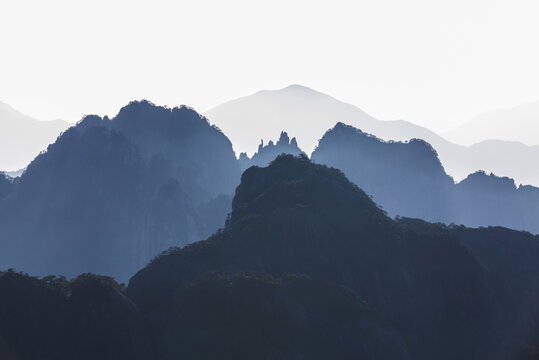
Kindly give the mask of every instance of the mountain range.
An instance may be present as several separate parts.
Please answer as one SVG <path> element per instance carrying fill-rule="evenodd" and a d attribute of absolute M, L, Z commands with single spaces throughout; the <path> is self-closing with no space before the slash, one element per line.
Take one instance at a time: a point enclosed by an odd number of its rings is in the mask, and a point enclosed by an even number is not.
<path fill-rule="evenodd" d="M 463 227 L 449 227 L 408 219 L 391 220 L 367 195 L 337 170 L 314 164 L 305 157 L 282 156 L 265 168 L 253 167 L 244 172 L 240 186 L 236 190 L 230 219 L 224 229 L 205 241 L 196 243 L 182 249 L 172 249 L 156 259 L 130 279 L 127 293 L 152 320 L 154 329 L 163 329 L 167 311 L 175 307 L 173 292 L 187 287 L 196 278 L 211 271 L 227 274 L 254 270 L 276 276 L 285 273 L 298 273 L 326 283 L 343 285 L 356 292 L 368 304 L 379 311 L 390 326 L 384 348 L 400 350 L 389 355 L 370 356 L 374 358 L 452 359 L 504 358 L 516 351 L 520 340 L 526 339 L 538 314 L 538 264 L 535 260 L 539 247 L 536 236 L 500 228 L 474 230 Z M 344 351 L 348 348 L 345 335 L 339 335 Z M 172 338 L 161 346 L 173 346 Z M 166 334 L 175 332 L 165 328 Z M 299 317 L 303 310 L 297 307 Z M 514 309 L 515 302 L 522 306 Z M 350 355 L 337 358 L 354 358 Z"/>
<path fill-rule="evenodd" d="M 306 153 L 312 153 L 325 132 L 339 122 L 347 124 L 385 140 L 406 141 L 416 138 L 427 141 L 437 152 L 446 172 L 459 182 L 469 174 L 481 170 L 501 176 L 507 176 L 513 178 L 517 184 L 539 185 L 539 169 L 529 165 L 539 162 L 539 146 L 529 146 L 514 142 L 497 140 L 490 140 L 469 146 L 458 145 L 450 142 L 428 129 L 403 120 L 382 121 L 376 119 L 357 107 L 343 102 L 324 94 L 300 85 L 292 85 L 280 90 L 265 90 L 252 95 L 227 102 L 212 109 L 205 113 L 211 123 L 215 124 L 230 138 L 237 153 L 244 152 L 250 155 L 255 152 L 261 138 L 276 138 L 281 131 L 293 134 Z"/>
<path fill-rule="evenodd" d="M 125 280 L 155 255 L 172 245 L 184 245 L 208 236 L 222 225 L 230 208 L 231 197 L 240 178 L 240 168 L 228 139 L 195 111 L 187 107 L 163 108 L 144 101 L 133 102 L 126 106 L 112 119 L 90 115 L 63 133 L 45 152 L 35 158 L 20 177 L 10 180 L 3 175 L 0 184 L 0 262 L 5 268 L 14 267 L 35 274 L 60 274 L 71 277 L 89 271 L 106 274 Z"/>
<path fill-rule="evenodd" d="M 325 133 L 311 157 L 313 161 L 340 169 L 352 181 L 365 191 L 393 217 L 398 215 L 423 219 L 429 221 L 462 224 L 469 226 L 481 226 L 498 225 L 539 234 L 539 188 L 528 186 L 516 186 L 514 180 L 506 177 L 500 177 L 480 171 L 469 175 L 457 184 L 446 173 L 433 147 L 423 140 L 415 139 L 408 142 L 388 142 L 348 125 L 340 123 Z"/>
<path fill-rule="evenodd" d="M 308 154 L 312 153 L 322 135 L 338 122 L 346 123 L 385 140 L 405 141 L 417 138 L 427 141 L 435 148 L 447 172 L 459 182 L 469 174 L 481 170 L 501 176 L 511 177 L 519 184 L 539 185 L 539 171 L 531 165 L 539 160 L 539 146 L 534 139 L 537 130 L 539 107 L 537 103 L 526 104 L 513 108 L 486 113 L 441 136 L 425 128 L 404 120 L 384 121 L 378 120 L 353 105 L 344 103 L 324 94 L 300 85 L 293 85 L 280 90 L 267 90 L 217 106 L 206 113 L 211 122 L 218 126 L 231 140 L 238 156 L 243 152 L 251 156 L 257 150 L 260 139 L 276 138 L 282 130 L 294 135 Z M 72 125 L 61 120 L 47 121 L 38 121 L 18 112 L 6 104 L 0 103 L 0 169 L 16 176 L 63 131 Z"/>
<path fill-rule="evenodd" d="M 42 151 L 46 149 L 49 144 L 53 143 L 60 133 L 72 125 L 62 120 L 40 121 L 32 118 L 17 111 L 7 104 L 0 102 L 0 170 L 5 171 L 16 171 L 25 167 Z"/>
<path fill-rule="evenodd" d="M 533 359 L 539 343 L 539 239 L 531 234 L 498 227 L 473 229 L 462 226 L 447 226 L 406 218 L 392 219 L 363 191 L 336 169 L 313 163 L 305 156 L 282 155 L 265 168 L 252 166 L 243 173 L 232 203 L 232 211 L 223 228 L 207 239 L 181 248 L 171 248 L 154 259 L 130 279 L 126 288 L 107 277 L 83 274 L 70 281 L 60 277 L 35 278 L 12 271 L 0 273 L 0 353 L 6 359 L 42 358 L 116 359 L 121 358 L 148 359 L 302 359 Z"/>
<path fill-rule="evenodd" d="M 281 131 L 278 141 L 259 144 L 258 150 L 250 157 L 245 154 L 236 159 L 231 143 L 221 131 L 192 109 L 184 106 L 171 109 L 154 105 L 147 101 L 136 101 L 127 105 L 113 118 L 90 115 L 65 132 L 43 153 L 36 157 L 21 176 L 13 179 L 0 175 L 0 262 L 7 268 L 21 269 L 35 275 L 61 274 L 70 277 L 87 272 L 111 275 L 123 282 L 152 258 L 170 246 L 184 246 L 207 237 L 223 226 L 232 205 L 232 196 L 243 172 L 254 166 L 268 166 L 281 152 L 306 157 L 295 138 Z M 438 222 L 480 226 L 496 225 L 538 233 L 539 189 L 531 186 L 516 187 L 512 179 L 476 172 L 457 184 L 446 173 L 433 147 L 421 139 L 404 142 L 385 141 L 341 122 L 324 134 L 312 156 L 314 162 L 337 168 L 376 201 L 390 217 L 403 216 Z"/>
<path fill-rule="evenodd" d="M 89 115 L 64 132 L 15 179 L 0 173 L 0 264 L 5 271 L 0 271 L 0 359 L 180 359 L 443 359 L 535 359 L 539 353 L 539 245 L 539 230 L 539 187 L 516 185 L 513 179 L 478 171 L 457 183 L 447 173 L 434 147 L 425 140 L 387 141 L 340 121 L 323 133 L 309 160 L 300 141 L 281 130 L 276 141 L 260 142 L 252 156 L 242 153 L 237 160 L 228 136 L 189 106 L 167 108 L 145 101 L 133 101 L 112 118 Z"/>

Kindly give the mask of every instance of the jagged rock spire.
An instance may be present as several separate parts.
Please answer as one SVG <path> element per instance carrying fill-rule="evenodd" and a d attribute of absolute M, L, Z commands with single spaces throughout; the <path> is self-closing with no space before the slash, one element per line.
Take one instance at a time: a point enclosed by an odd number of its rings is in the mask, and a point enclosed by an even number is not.
<path fill-rule="evenodd" d="M 280 137 L 277 143 L 277 145 L 288 145 L 290 142 L 289 136 L 288 136 L 287 132 L 283 131 L 282 131 L 280 135 Z"/>

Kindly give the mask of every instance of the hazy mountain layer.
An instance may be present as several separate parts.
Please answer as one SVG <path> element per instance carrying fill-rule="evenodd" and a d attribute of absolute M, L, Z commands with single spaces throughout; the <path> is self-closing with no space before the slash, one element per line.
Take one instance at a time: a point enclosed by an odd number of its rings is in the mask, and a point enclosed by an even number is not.
<path fill-rule="evenodd" d="M 461 180 L 471 173 L 481 170 L 501 176 L 508 176 L 515 179 L 517 184 L 529 184 L 539 186 L 539 168 L 529 165 L 539 163 L 539 152 L 537 148 L 514 143 L 498 141 L 494 143 L 490 142 L 469 147 L 453 144 L 428 129 L 403 120 L 387 121 L 377 120 L 357 107 L 342 102 L 329 96 L 299 85 L 293 85 L 283 89 L 271 91 L 261 91 L 253 95 L 234 100 L 215 107 L 206 113 L 211 123 L 216 124 L 230 138 L 237 153 L 244 152 L 254 154 L 261 139 L 276 138 L 281 131 L 285 131 L 295 136 L 305 152 L 309 154 L 315 149 L 319 140 L 328 129 L 333 127 L 338 122 L 346 123 L 385 140 L 405 141 L 415 138 L 423 139 L 435 148 L 446 171 L 457 180 Z"/>
<path fill-rule="evenodd" d="M 53 143 L 60 133 L 72 125 L 62 120 L 44 121 L 39 121 L 18 112 L 8 105 L 0 102 L 0 171 L 16 171 L 26 166 L 42 151 L 46 149 L 49 144 Z"/>
<path fill-rule="evenodd" d="M 228 139 L 193 110 L 185 107 L 171 109 L 159 107 L 147 102 L 134 102 L 123 108 L 113 120 L 89 115 L 75 127 L 68 130 L 52 145 L 32 162 L 21 177 L 10 181 L 4 178 L 0 184 L 0 260 L 4 267 L 14 267 L 36 275 L 59 274 L 71 276 L 90 271 L 114 276 L 124 281 L 152 257 L 172 245 L 183 245 L 206 237 L 222 225 L 230 208 L 231 195 L 239 180 L 240 170 Z"/>
<path fill-rule="evenodd" d="M 440 222 L 463 224 L 470 226 L 500 225 L 539 234 L 539 189 L 531 186 L 516 187 L 513 179 L 497 177 L 480 172 L 472 174 L 457 184 L 445 172 L 435 150 L 427 143 L 421 140 L 413 140 L 407 143 L 395 142 L 386 142 L 352 127 L 339 123 L 324 135 L 312 156 L 313 161 L 335 167 L 343 171 L 348 178 L 363 189 L 392 216 L 398 215 Z"/>
<path fill-rule="evenodd" d="M 262 146 L 250 159 L 244 154 L 236 161 L 229 139 L 194 111 L 186 107 L 167 109 L 145 101 L 128 104 L 114 119 L 87 116 L 75 127 L 68 130 L 52 145 L 32 162 L 21 177 L 13 179 L 1 176 L 0 183 L 0 259 L 5 266 L 23 270 L 35 275 L 60 274 L 72 276 L 89 271 L 106 274 L 125 280 L 154 256 L 170 246 L 187 244 L 206 237 L 222 225 L 230 209 L 234 189 L 239 182 L 240 170 L 255 165 L 265 166 L 280 153 L 302 154 L 296 140 L 283 132 L 277 142 Z M 406 144 L 382 141 L 350 127 L 340 124 L 325 134 L 313 156 L 314 160 L 340 169 L 379 203 L 392 216 L 398 215 L 473 226 L 500 225 L 538 233 L 539 193 L 537 188 L 521 186 L 517 189 L 511 179 L 488 176 L 484 173 L 474 173 L 457 185 L 446 174 L 432 147 L 423 140 L 414 140 Z"/>

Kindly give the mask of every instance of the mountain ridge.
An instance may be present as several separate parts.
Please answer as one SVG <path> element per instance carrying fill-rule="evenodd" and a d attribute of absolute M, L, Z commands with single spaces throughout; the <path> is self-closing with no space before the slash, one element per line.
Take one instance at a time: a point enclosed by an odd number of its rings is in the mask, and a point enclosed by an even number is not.
<path fill-rule="evenodd" d="M 182 247 L 171 247 L 154 258 L 131 278 L 127 288 L 108 277 L 83 274 L 70 281 L 62 277 L 36 278 L 10 270 L 0 273 L 0 317 L 0 355 L 51 358 L 137 358 L 150 360 L 180 358 L 209 360 L 225 354 L 236 359 L 268 358 L 283 360 L 302 358 L 376 359 L 527 359 L 539 346 L 539 236 L 500 227 L 470 228 L 401 217 L 393 219 L 364 191 L 337 169 L 314 163 L 305 156 L 280 155 L 266 167 L 251 166 L 242 175 L 232 203 L 232 210 L 223 227 L 204 240 Z M 119 142 L 110 145 L 126 151 L 114 152 L 98 161 L 112 161 L 116 153 L 127 155 L 135 165 L 139 158 L 130 154 L 137 150 L 123 134 L 98 126 L 89 126 L 76 142 L 84 149 L 84 136 L 119 137 Z M 421 154 L 435 153 L 426 141 L 417 140 L 407 144 L 386 142 L 381 144 L 398 146 L 397 155 L 409 146 Z M 163 184 L 164 197 L 168 199 L 181 188 L 173 180 Z M 20 180 L 7 179 L 15 186 L 36 170 L 33 164 Z M 375 137 L 354 130 L 367 143 L 380 141 Z M 97 150 L 108 152 L 104 141 L 91 141 Z M 350 127 L 343 124 L 337 127 L 343 137 Z M 61 137 L 57 146 L 69 145 L 69 137 Z M 471 176 L 471 180 L 487 175 L 478 173 Z M 435 155 L 431 161 L 441 167 Z"/>
<path fill-rule="evenodd" d="M 539 160 L 539 152 L 537 148 L 519 146 L 515 150 L 515 144 L 502 143 L 494 148 L 489 143 L 468 147 L 454 144 L 426 128 L 404 120 L 378 120 L 354 105 L 342 102 L 330 96 L 300 85 L 294 85 L 283 89 L 260 91 L 254 94 L 229 101 L 215 107 L 204 113 L 210 121 L 224 131 L 231 140 L 237 154 L 244 152 L 251 156 L 256 151 L 259 139 L 277 138 L 280 132 L 284 131 L 295 136 L 305 152 L 310 155 L 314 150 L 318 141 L 328 129 L 332 128 L 338 122 L 346 123 L 385 140 L 405 141 L 415 138 L 424 139 L 436 149 L 448 173 L 458 180 L 463 179 L 469 174 L 482 169 L 503 176 L 510 176 L 521 184 L 539 185 L 539 172 L 528 165 Z"/>
<path fill-rule="evenodd" d="M 11 267 L 22 268 L 36 275 L 59 274 L 71 276 L 84 272 L 105 273 L 124 280 L 149 259 L 170 246 L 189 243 L 208 236 L 224 223 L 231 201 L 230 196 L 239 180 L 240 170 L 229 140 L 195 111 L 186 107 L 167 109 L 145 101 L 128 103 L 114 119 L 90 115 L 65 132 L 30 164 L 20 178 L 0 182 L 0 204 L 0 259 Z"/>
<path fill-rule="evenodd" d="M 483 171 L 477 171 L 457 182 L 447 173 L 434 148 L 424 140 L 413 139 L 407 142 L 384 141 L 349 125 L 339 123 L 323 136 L 311 157 L 312 161 L 340 169 L 352 181 L 365 191 L 393 217 L 398 215 L 436 222 L 464 224 L 468 226 L 479 226 L 500 225 L 515 229 L 539 233 L 539 228 L 536 220 L 539 215 L 539 189 L 531 186 L 516 185 L 514 179 L 507 177 L 502 177 Z"/>

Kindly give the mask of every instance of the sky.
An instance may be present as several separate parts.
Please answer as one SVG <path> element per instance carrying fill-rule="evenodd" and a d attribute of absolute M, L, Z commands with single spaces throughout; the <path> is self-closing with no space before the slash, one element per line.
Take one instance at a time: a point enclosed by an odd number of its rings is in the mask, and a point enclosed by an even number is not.
<path fill-rule="evenodd" d="M 185 104 L 203 112 L 223 102 L 264 89 L 277 89 L 292 84 L 302 84 L 358 106 L 378 119 L 404 119 L 440 131 L 445 131 L 481 112 L 539 101 L 539 48 L 536 43 L 539 32 L 539 2 L 535 0 L 450 0 L 296 1 L 290 0 L 252 1 L 160 1 L 100 1 L 46 1 L 0 0 L 0 100 L 31 116 L 44 120 L 59 118 L 74 122 L 86 114 L 115 115 L 121 106 L 134 99 L 148 99 L 160 105 L 175 106 Z"/>

